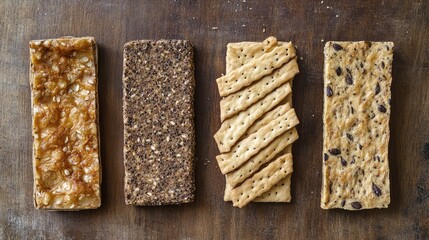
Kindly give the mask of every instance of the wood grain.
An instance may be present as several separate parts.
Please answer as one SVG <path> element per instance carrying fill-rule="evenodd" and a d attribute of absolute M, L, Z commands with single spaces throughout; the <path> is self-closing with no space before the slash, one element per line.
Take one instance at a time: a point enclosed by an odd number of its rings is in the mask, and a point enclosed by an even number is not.
<path fill-rule="evenodd" d="M 5 0 L 0 2 L 1 30 L 0 60 L 0 239 L 30 238 L 43 239 L 275 239 L 429 239 L 429 160 L 425 160 L 421 152 L 423 146 L 429 139 L 429 27 L 429 4 L 426 0 L 408 1 L 397 0 L 387 1 L 294 1 L 290 0 L 244 1 L 227 0 L 199 1 L 134 1 L 130 0 L 82 1 L 23 1 Z M 300 74 L 294 79 L 293 102 L 301 123 L 298 127 L 300 138 L 293 146 L 294 160 L 294 173 L 292 179 L 292 204 L 251 204 L 242 210 L 222 201 L 224 179 L 216 164 L 215 157 L 218 153 L 213 137 L 219 126 L 219 99 L 215 79 L 225 72 L 226 43 L 245 40 L 260 41 L 273 34 L 281 41 L 293 41 L 298 47 Z M 32 39 L 59 37 L 64 35 L 94 36 L 99 44 L 99 58 L 101 141 L 103 171 L 102 206 L 99 210 L 76 212 L 48 212 L 33 209 L 32 198 L 30 89 L 28 78 L 28 42 Z M 197 156 L 196 169 L 197 194 L 195 203 L 182 206 L 152 207 L 125 207 L 123 192 L 122 63 L 123 44 L 132 39 L 181 38 L 191 40 L 195 48 Z M 320 198 L 322 154 L 323 45 L 326 40 L 354 40 L 395 41 L 393 76 L 390 156 L 392 203 L 388 209 L 354 212 L 320 209 Z"/>

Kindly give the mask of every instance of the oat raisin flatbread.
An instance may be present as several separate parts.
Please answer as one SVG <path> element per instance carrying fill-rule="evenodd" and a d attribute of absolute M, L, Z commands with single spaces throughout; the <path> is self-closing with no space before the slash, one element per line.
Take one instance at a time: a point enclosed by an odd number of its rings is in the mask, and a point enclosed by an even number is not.
<path fill-rule="evenodd" d="M 323 180 L 321 196 L 321 207 L 325 209 L 338 208 L 349 210 L 355 210 L 375 208 L 387 208 L 390 202 L 390 189 L 388 156 L 390 105 L 392 74 L 393 42 L 327 42 L 324 51 L 325 58 L 324 75 L 324 113 L 323 120 L 324 126 L 323 141 Z"/>

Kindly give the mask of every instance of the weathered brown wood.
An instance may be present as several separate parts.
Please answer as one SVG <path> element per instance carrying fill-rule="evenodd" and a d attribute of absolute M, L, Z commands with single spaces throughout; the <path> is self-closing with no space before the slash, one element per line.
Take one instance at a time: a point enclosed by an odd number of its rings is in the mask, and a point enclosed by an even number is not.
<path fill-rule="evenodd" d="M 248 1 L 166 1 L 22 1 L 6 0 L 0 2 L 1 30 L 0 60 L 0 238 L 143 239 L 231 239 L 281 239 L 429 239 L 429 160 L 425 160 L 421 152 L 423 145 L 429 141 L 429 30 L 429 3 L 423 0 L 413 1 L 284 1 L 278 0 Z M 238 209 L 222 201 L 224 180 L 215 162 L 217 149 L 212 136 L 220 126 L 219 113 L 219 98 L 215 81 L 225 70 L 225 52 L 227 42 L 247 40 L 252 41 L 261 40 L 270 35 L 275 35 L 279 40 L 292 41 L 297 45 L 301 72 L 293 82 L 294 104 L 301 123 L 298 127 L 300 138 L 293 146 L 294 160 L 294 171 L 292 179 L 292 204 L 251 204 L 243 209 Z M 191 40 L 195 48 L 197 156 L 196 169 L 197 190 L 195 203 L 183 206 L 145 207 L 138 208 L 125 205 L 123 193 L 122 120 L 122 51 L 125 41 L 137 39 L 157 39 L 161 38 L 182 38 Z M 30 92 L 28 81 L 28 41 L 32 39 L 58 37 L 63 35 L 94 36 L 100 46 L 99 58 L 101 141 L 103 171 L 102 206 L 99 210 L 75 212 L 50 212 L 35 210 L 32 203 L 32 185 Z M 392 203 L 388 209 L 353 212 L 337 210 L 321 210 L 320 205 L 322 147 L 323 45 L 325 40 L 352 40 L 395 41 L 393 79 L 390 158 Z"/>

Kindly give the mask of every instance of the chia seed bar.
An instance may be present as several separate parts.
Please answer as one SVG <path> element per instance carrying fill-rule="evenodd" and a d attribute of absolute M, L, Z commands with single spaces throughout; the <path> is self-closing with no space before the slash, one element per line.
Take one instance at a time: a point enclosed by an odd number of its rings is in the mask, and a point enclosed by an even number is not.
<path fill-rule="evenodd" d="M 392 76 L 393 42 L 361 42 L 327 42 L 324 51 L 325 58 L 324 75 L 324 115 L 323 120 L 324 126 L 323 141 L 323 175 L 321 207 L 325 209 L 339 208 L 349 210 L 355 210 L 377 208 L 387 208 L 390 202 L 390 189 L 388 155 L 388 147 L 390 135 L 389 122 L 391 110 L 390 105 Z"/>
<path fill-rule="evenodd" d="M 125 194 L 125 201 L 127 205 L 149 206 L 179 204 L 188 203 L 194 200 L 195 185 L 194 180 L 195 139 L 194 126 L 194 108 L 193 103 L 195 83 L 194 76 L 193 51 L 191 43 L 186 40 L 139 40 L 129 42 L 125 45 L 124 54 L 123 87 L 124 140 Z"/>

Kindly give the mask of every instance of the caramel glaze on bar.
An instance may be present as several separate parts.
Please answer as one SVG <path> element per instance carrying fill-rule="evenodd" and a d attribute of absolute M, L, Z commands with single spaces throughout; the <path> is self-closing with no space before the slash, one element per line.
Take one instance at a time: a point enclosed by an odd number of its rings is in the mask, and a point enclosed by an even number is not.
<path fill-rule="evenodd" d="M 100 183 L 101 179 L 99 157 L 99 140 L 97 114 L 97 72 L 96 45 L 93 38 L 63 38 L 57 39 L 30 41 L 30 57 L 31 63 L 30 80 L 32 95 L 33 129 L 34 145 L 33 144 L 34 198 L 36 208 L 59 210 L 72 210 L 96 208 L 100 206 Z"/>

